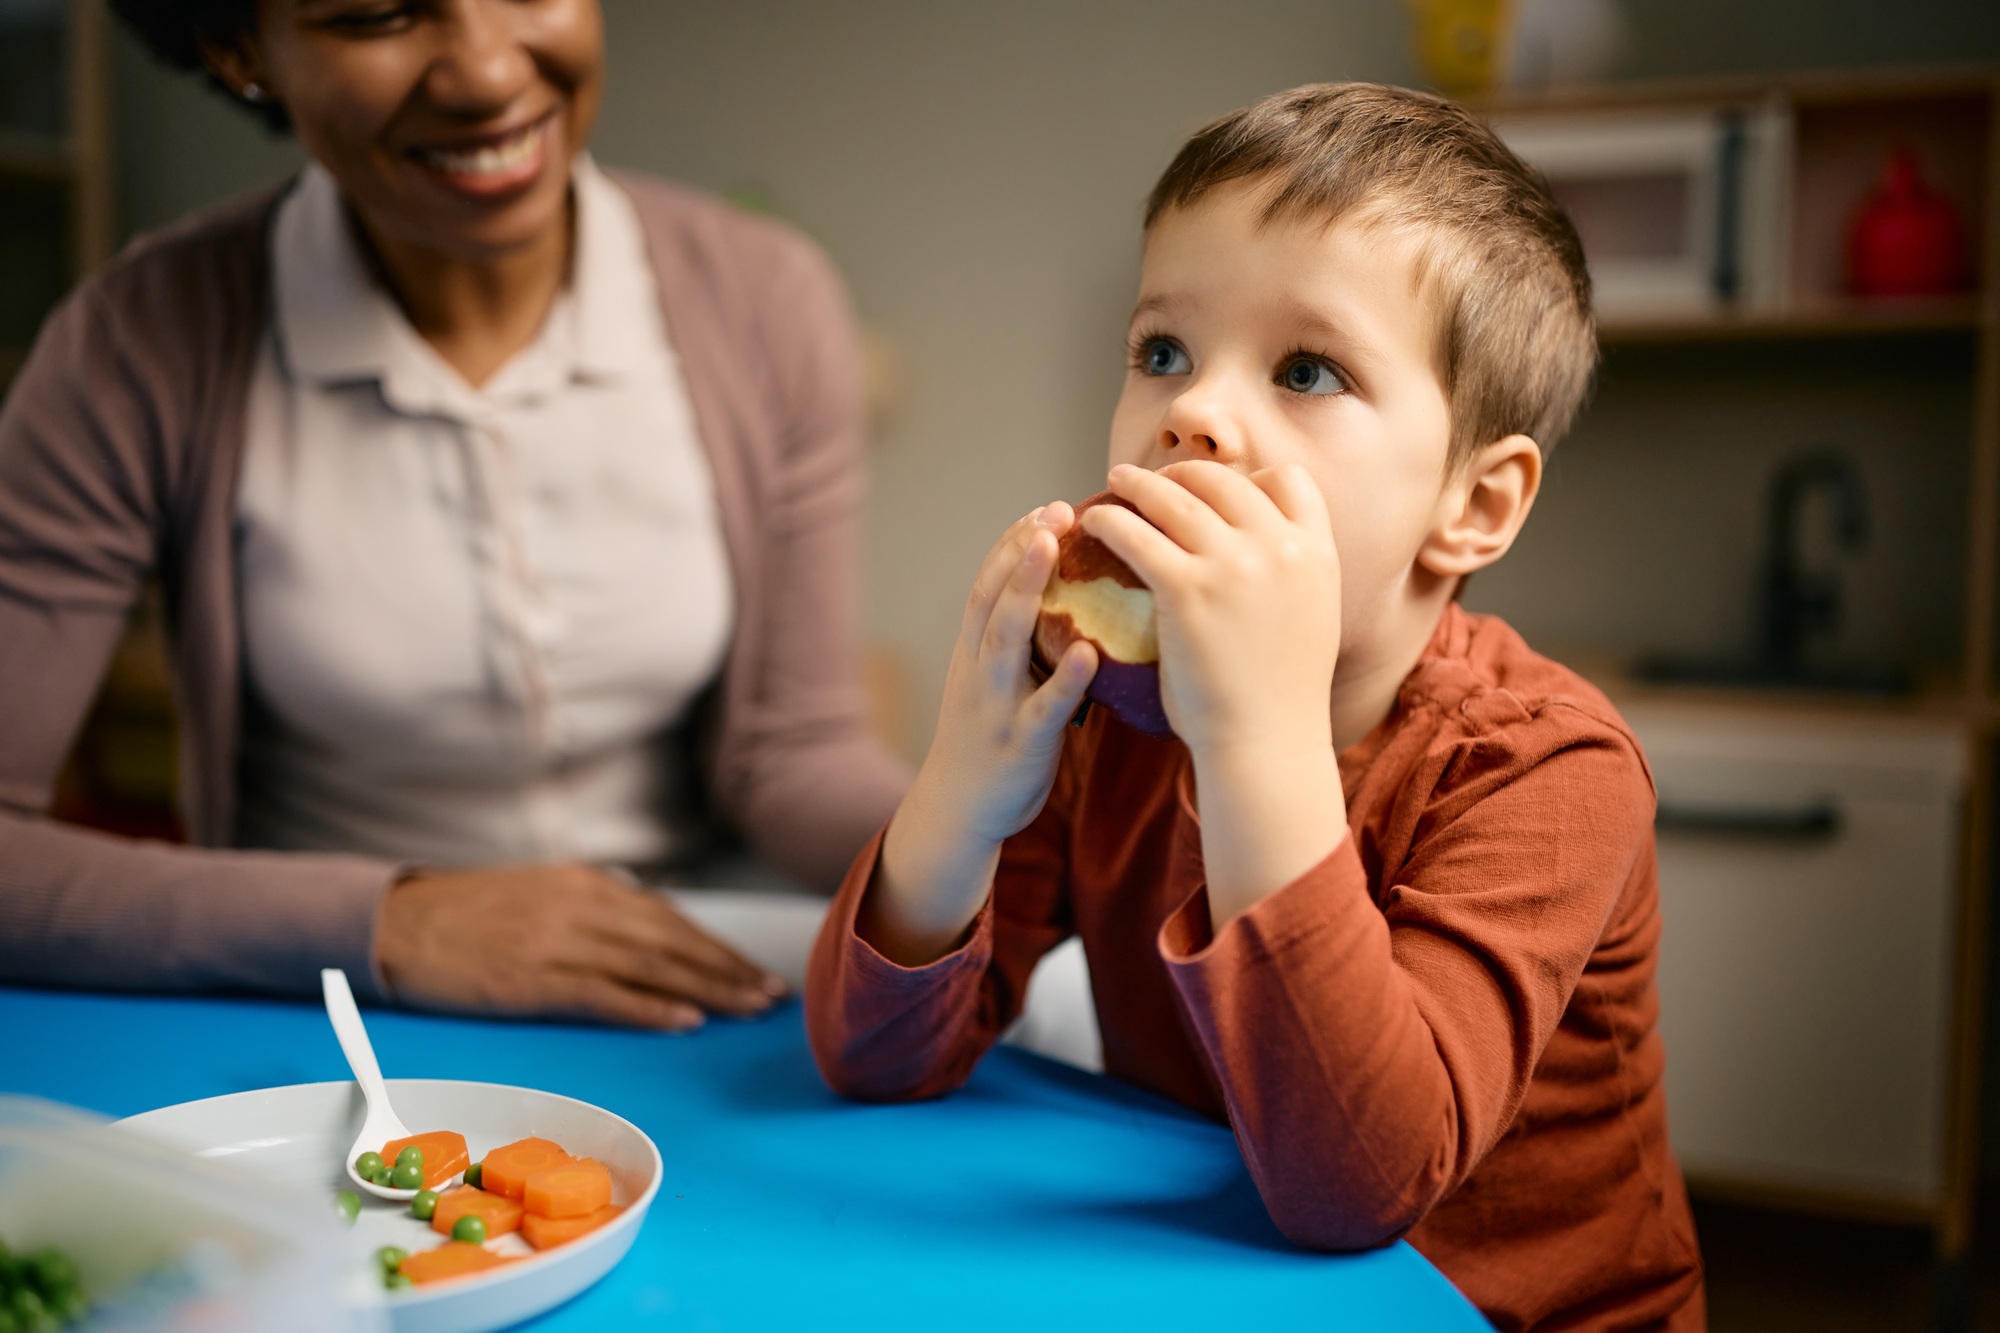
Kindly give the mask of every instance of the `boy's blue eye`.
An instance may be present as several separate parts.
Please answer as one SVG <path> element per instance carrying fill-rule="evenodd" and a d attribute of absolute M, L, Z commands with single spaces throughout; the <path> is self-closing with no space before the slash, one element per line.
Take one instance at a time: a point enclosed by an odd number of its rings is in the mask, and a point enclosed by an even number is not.
<path fill-rule="evenodd" d="M 1278 378 L 1281 384 L 1290 391 L 1306 395 L 1327 395 L 1342 392 L 1346 387 L 1338 372 L 1326 362 L 1310 357 L 1295 357 L 1283 365 Z"/>
<path fill-rule="evenodd" d="M 1141 350 L 1140 362 L 1144 373 L 1153 376 L 1179 375 L 1191 372 L 1191 359 L 1179 345 L 1166 338 L 1155 338 L 1145 343 Z"/>

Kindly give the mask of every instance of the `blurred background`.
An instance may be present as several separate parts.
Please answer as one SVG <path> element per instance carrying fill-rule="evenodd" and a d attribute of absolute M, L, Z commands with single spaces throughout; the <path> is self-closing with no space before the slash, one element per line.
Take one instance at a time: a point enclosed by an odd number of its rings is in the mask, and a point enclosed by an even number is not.
<path fill-rule="evenodd" d="M 865 567 L 870 661 L 881 728 L 913 758 L 925 747 L 966 584 L 993 535 L 1034 504 L 1099 490 L 1147 188 L 1184 136 L 1212 117 L 1293 83 L 1358 78 L 1437 88 L 1474 100 L 1556 183 L 1584 233 L 1600 295 L 1606 356 L 1595 400 L 1555 457 L 1541 506 L 1518 550 L 1467 594 L 1611 689 L 1644 738 L 1662 791 L 1663 1001 L 1674 1134 L 1699 1202 L 1715 1329 L 2000 1328 L 2000 1034 L 1990 893 L 2000 461 L 2000 4 L 1984 0 L 1239 0 L 1018 0 L 1006 3 L 605 0 L 613 69 L 595 152 L 602 161 L 675 176 L 788 218 L 826 247 L 847 277 L 866 333 L 874 429 Z M 87 0 L 0 0 L 0 383 L 12 372 L 43 313 L 73 279 L 133 234 L 290 175 L 301 154 L 193 81 L 156 66 Z M 171 836 L 172 726 L 156 632 L 142 611 L 64 785 L 63 813 L 114 829 Z"/>

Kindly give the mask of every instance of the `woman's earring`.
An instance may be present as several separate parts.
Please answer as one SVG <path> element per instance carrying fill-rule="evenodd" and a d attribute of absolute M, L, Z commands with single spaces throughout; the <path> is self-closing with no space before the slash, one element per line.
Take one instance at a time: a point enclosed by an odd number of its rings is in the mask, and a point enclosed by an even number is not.
<path fill-rule="evenodd" d="M 248 82 L 241 88 L 241 96 L 247 102 L 254 104 L 261 104 L 266 100 L 267 94 L 261 85 L 255 82 Z"/>

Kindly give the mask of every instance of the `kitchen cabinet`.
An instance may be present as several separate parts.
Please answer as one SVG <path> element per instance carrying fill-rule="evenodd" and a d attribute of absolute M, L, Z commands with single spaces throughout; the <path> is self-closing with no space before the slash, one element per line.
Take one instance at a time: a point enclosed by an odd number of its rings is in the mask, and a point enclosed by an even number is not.
<path fill-rule="evenodd" d="M 1696 1192 L 1930 1224 L 1945 1256 L 1964 1252 L 1973 1202 L 2000 676 L 1995 676 L 2000 564 L 2000 79 L 1991 70 L 1623 85 L 1498 99 L 1483 108 L 1527 145 L 1588 146 L 1591 123 L 1710 126 L 1720 153 L 1750 130 L 1761 151 L 1715 164 L 1713 180 L 1738 185 L 1737 207 L 1674 252 L 1678 261 L 1713 267 L 1700 298 L 1646 308 L 1613 289 L 1599 326 L 1605 360 L 1596 396 L 1555 458 L 1537 517 L 1510 559 L 1472 583 L 1466 605 L 1506 615 L 1539 648 L 1589 671 L 1631 718 L 1656 772 L 1664 933 L 1659 983 L 1672 1137 Z M 1861 299 L 1846 292 L 1845 250 L 1858 208 L 1894 152 L 1912 151 L 1964 224 L 1968 283 L 1933 295 Z M 1798 650 L 1811 624 L 1845 619 L 1838 636 Z M 1734 237 L 1736 263 L 1714 262 Z"/>
<path fill-rule="evenodd" d="M 1960 832 L 1973 745 L 1956 718 L 1812 711 L 1769 711 L 1681 701 L 1628 704 L 1625 711 L 1648 756 L 1658 792 L 1659 875 L 1664 927 L 1660 965 L 1661 1031 L 1667 1046 L 1670 1127 L 1678 1157 L 1695 1188 L 1777 1195 L 1807 1192 L 1867 1211 L 1923 1219 L 1944 1205 Z"/>

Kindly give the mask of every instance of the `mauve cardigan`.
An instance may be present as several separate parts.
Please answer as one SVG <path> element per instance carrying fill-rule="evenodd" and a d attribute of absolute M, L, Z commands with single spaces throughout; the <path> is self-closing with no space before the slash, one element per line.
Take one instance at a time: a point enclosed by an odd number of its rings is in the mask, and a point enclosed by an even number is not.
<path fill-rule="evenodd" d="M 243 689 L 233 516 L 253 362 L 270 317 L 268 234 L 278 192 L 142 237 L 50 314 L 0 413 L 0 982 L 124 989 L 312 992 L 321 966 L 342 966 L 365 993 L 384 994 L 371 947 L 379 905 L 398 867 L 366 857 L 231 850 Z M 636 203 L 666 320 L 714 479 L 734 584 L 736 617 L 728 660 L 695 712 L 704 803 L 779 869 L 828 888 L 901 798 L 907 769 L 870 736 L 859 667 L 856 525 L 862 482 L 862 409 L 851 317 L 842 285 L 823 255 L 789 228 L 663 181 L 613 173 Z M 193 848 L 115 838 L 48 819 L 52 788 L 147 575 L 163 582 L 181 729 L 181 800 Z"/>

